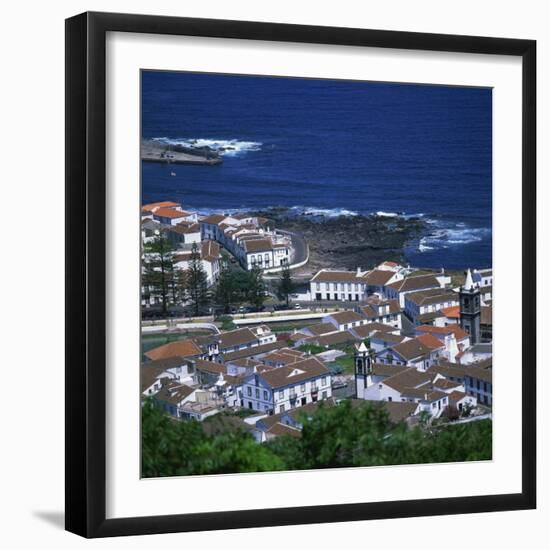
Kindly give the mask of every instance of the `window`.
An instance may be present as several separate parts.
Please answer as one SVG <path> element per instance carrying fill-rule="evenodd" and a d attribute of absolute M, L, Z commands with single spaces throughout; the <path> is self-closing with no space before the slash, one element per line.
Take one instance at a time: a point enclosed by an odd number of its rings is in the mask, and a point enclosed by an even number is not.
<path fill-rule="evenodd" d="M 265 399 L 267 402 L 268 398 L 268 393 L 265 389 L 263 392 L 264 401 Z"/>
<path fill-rule="evenodd" d="M 326 377 L 322 377 L 321 380 L 321 385 L 324 386 L 326 385 Z"/>
<path fill-rule="evenodd" d="M 252 396 L 252 391 L 251 387 L 247 387 L 247 394 L 249 397 Z"/>
<path fill-rule="evenodd" d="M 256 388 L 255 393 L 256 400 L 257 399 L 261 398 L 260 397 L 260 392 L 258 388 Z"/>
<path fill-rule="evenodd" d="M 300 387 L 301 391 L 301 392 L 305 392 L 305 383 L 303 385 L 302 383 Z"/>
<path fill-rule="evenodd" d="M 280 390 L 279 393 L 279 398 L 282 399 L 284 398 L 284 390 Z"/>
<path fill-rule="evenodd" d="M 320 289 L 320 283 L 316 283 L 316 290 L 319 291 Z"/>

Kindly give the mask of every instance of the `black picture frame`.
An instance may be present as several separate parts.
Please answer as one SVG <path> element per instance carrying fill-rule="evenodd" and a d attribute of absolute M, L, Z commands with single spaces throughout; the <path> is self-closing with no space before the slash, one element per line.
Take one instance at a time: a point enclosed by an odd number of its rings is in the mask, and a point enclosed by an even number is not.
<path fill-rule="evenodd" d="M 527 40 L 248 22 L 107 13 L 84 13 L 66 20 L 66 416 L 66 529 L 81 536 L 98 537 L 331 522 L 529 509 L 536 506 L 536 236 L 536 41 Z M 106 411 L 106 332 L 106 181 L 105 122 L 106 60 L 106 35 L 108 31 L 307 43 L 505 55 L 520 57 L 522 61 L 523 110 L 522 131 L 522 270 L 523 282 L 522 339 L 522 489 L 521 493 L 438 499 L 299 507 L 113 519 L 106 519 Z"/>

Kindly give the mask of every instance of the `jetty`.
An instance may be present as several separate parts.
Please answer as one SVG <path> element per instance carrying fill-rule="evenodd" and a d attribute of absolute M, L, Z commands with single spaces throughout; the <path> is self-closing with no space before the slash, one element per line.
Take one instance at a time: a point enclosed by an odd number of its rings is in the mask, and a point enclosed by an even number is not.
<path fill-rule="evenodd" d="M 222 157 L 216 152 L 205 148 L 199 149 L 189 148 L 177 145 L 176 146 L 152 140 L 142 140 L 141 145 L 141 160 L 148 162 L 183 164 L 208 165 L 217 165 L 222 163 Z"/>

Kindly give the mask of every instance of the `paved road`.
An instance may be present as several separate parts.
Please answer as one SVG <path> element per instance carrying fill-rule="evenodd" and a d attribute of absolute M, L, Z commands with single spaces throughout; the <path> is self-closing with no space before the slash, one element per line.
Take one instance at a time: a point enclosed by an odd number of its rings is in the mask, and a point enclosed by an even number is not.
<path fill-rule="evenodd" d="M 168 325 L 166 323 L 162 324 L 142 326 L 142 333 L 148 333 L 163 332 L 167 330 L 172 330 L 191 329 L 209 330 L 214 333 L 218 333 L 220 332 L 218 328 L 215 324 L 211 323 L 187 323 L 184 322 L 180 323 L 175 323 Z"/>

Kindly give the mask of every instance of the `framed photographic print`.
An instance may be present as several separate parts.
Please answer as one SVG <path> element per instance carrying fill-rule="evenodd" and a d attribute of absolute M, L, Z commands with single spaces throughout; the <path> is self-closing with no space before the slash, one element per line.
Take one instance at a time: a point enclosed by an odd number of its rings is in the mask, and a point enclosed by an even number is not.
<path fill-rule="evenodd" d="M 66 21 L 66 243 L 67 251 L 66 408 L 66 528 L 74 533 L 95 537 L 535 508 L 535 265 L 535 42 L 524 40 L 86 12 Z"/>

